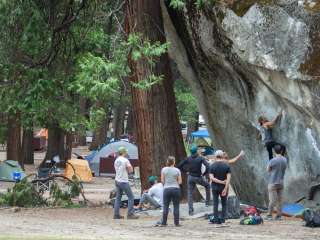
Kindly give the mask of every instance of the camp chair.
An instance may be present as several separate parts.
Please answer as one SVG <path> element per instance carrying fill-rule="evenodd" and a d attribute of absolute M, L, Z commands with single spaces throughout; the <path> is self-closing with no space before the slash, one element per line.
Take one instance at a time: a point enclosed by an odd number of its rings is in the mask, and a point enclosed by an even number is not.
<path fill-rule="evenodd" d="M 35 178 L 32 182 L 35 186 L 37 191 L 42 194 L 47 191 L 50 191 L 51 187 L 53 183 L 53 180 L 49 178 L 51 174 L 55 172 L 57 169 L 57 163 L 58 163 L 57 159 L 53 160 L 46 160 L 45 165 L 47 166 L 45 167 L 39 167 L 38 170 L 37 174 Z"/>
<path fill-rule="evenodd" d="M 3 151 L 7 150 L 6 149 L 6 143 L 0 143 L 1 149 Z"/>

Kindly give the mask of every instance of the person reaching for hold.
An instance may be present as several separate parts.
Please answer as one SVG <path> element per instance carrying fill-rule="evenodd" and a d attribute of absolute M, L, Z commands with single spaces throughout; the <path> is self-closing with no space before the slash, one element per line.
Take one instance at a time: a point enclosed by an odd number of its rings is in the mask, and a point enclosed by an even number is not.
<path fill-rule="evenodd" d="M 276 142 L 273 137 L 272 130 L 274 126 L 281 117 L 283 115 L 283 111 L 282 111 L 271 121 L 270 121 L 264 116 L 260 116 L 258 119 L 258 120 L 260 127 L 259 132 L 260 130 L 259 136 L 261 139 L 267 150 L 269 156 L 269 160 L 273 158 L 273 147 L 276 145 L 280 145 L 282 148 L 282 154 L 285 154 L 286 149 L 285 148 L 283 145 Z"/>

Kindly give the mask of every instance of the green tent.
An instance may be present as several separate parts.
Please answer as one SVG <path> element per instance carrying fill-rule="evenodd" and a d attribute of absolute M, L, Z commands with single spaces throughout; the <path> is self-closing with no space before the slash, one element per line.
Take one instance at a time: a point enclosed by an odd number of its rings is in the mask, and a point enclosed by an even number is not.
<path fill-rule="evenodd" d="M 17 161 L 10 160 L 6 160 L 0 164 L 0 181 L 13 181 L 13 173 L 16 172 L 20 172 L 21 174 L 21 179 L 25 177 L 25 174 L 21 167 Z"/>

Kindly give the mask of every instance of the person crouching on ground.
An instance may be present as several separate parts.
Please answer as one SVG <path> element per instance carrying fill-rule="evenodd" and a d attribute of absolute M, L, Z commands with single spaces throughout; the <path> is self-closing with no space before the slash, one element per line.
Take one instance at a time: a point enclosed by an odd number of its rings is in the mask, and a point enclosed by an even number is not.
<path fill-rule="evenodd" d="M 162 219 L 161 226 L 165 226 L 167 225 L 167 221 L 169 209 L 169 206 L 171 201 L 173 202 L 173 206 L 174 222 L 175 226 L 180 226 L 179 221 L 179 205 L 181 194 L 180 188 L 180 184 L 182 183 L 181 173 L 179 169 L 175 167 L 175 159 L 173 156 L 169 156 L 167 160 L 167 167 L 164 167 L 161 172 L 161 182 L 162 182 L 164 186 L 163 201 L 163 214 Z"/>
<path fill-rule="evenodd" d="M 191 152 L 191 156 L 187 158 L 187 159 L 183 161 L 177 166 L 179 169 L 183 169 L 185 165 L 186 166 L 188 171 L 188 177 L 187 181 L 188 187 L 188 199 L 189 215 L 193 215 L 194 211 L 193 206 L 193 193 L 197 183 L 199 185 L 205 187 L 206 193 L 206 206 L 208 206 L 210 201 L 210 185 L 206 179 L 202 176 L 202 165 L 204 165 L 208 170 L 210 166 L 208 161 L 203 157 L 199 155 L 197 146 L 192 146 L 190 152 Z"/>
<path fill-rule="evenodd" d="M 283 149 L 281 145 L 275 145 L 274 148 L 276 155 L 276 156 L 269 161 L 267 168 L 267 170 L 269 174 L 268 189 L 269 197 L 269 205 L 267 218 L 268 220 L 272 220 L 272 213 L 275 206 L 277 210 L 277 216 L 276 214 L 275 220 L 281 220 L 282 213 L 281 209 L 282 205 L 282 197 L 284 185 L 284 177 L 287 166 L 287 159 L 282 155 L 283 151 Z"/>
<path fill-rule="evenodd" d="M 216 161 L 212 164 L 210 168 L 210 172 L 209 176 L 211 181 L 211 185 L 213 197 L 213 207 L 214 223 L 220 224 L 225 222 L 226 213 L 227 207 L 227 200 L 229 188 L 231 177 L 231 170 L 229 164 L 225 161 L 224 156 L 225 158 L 225 153 L 221 150 L 217 150 L 215 153 Z M 218 212 L 219 198 L 220 196 L 222 207 L 222 216 L 219 218 Z"/>
<path fill-rule="evenodd" d="M 114 166 L 116 174 L 115 180 L 116 192 L 116 198 L 114 208 L 114 219 L 122 219 L 123 217 L 124 216 L 120 216 L 120 210 L 121 200 L 123 192 L 125 192 L 128 198 L 128 208 L 127 219 L 136 219 L 139 217 L 135 215 L 134 214 L 134 207 L 133 209 L 134 201 L 134 196 L 130 187 L 129 182 L 128 173 L 132 173 L 133 172 L 133 168 L 129 161 L 125 156 L 127 155 L 127 149 L 123 147 L 119 147 L 118 152 L 119 156 L 117 158 L 114 163 Z"/>
<path fill-rule="evenodd" d="M 160 208 L 163 206 L 163 184 L 161 183 L 157 183 L 157 177 L 155 176 L 150 176 L 148 179 L 148 181 L 151 186 L 149 189 L 150 190 L 145 190 L 141 197 L 139 204 L 135 209 L 140 210 L 143 208 L 144 204 L 148 203 L 150 207 L 154 207 L 155 209 Z"/>

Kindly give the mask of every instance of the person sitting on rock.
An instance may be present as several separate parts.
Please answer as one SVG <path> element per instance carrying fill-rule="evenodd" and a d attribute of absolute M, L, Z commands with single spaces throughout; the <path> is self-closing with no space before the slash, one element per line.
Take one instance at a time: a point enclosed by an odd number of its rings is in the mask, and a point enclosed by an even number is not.
<path fill-rule="evenodd" d="M 260 116 L 258 119 L 258 120 L 260 127 L 259 132 L 260 130 L 259 136 L 261 139 L 267 150 L 269 156 L 269 160 L 271 160 L 273 157 L 273 147 L 276 145 L 280 145 L 282 148 L 282 154 L 285 154 L 285 146 L 284 146 L 281 144 L 276 142 L 273 137 L 272 133 L 272 129 L 277 122 L 281 117 L 282 115 L 282 111 L 271 121 L 270 121 L 264 116 Z"/>
<path fill-rule="evenodd" d="M 146 208 L 148 209 L 152 207 L 156 209 L 159 208 L 161 208 L 163 205 L 163 184 L 161 183 L 157 183 L 157 177 L 155 176 L 150 176 L 148 179 L 148 183 L 149 183 L 151 187 L 147 190 L 145 190 L 141 197 L 139 204 L 135 208 L 135 209 L 139 210 L 143 210 L 141 209 L 148 204 Z"/>

